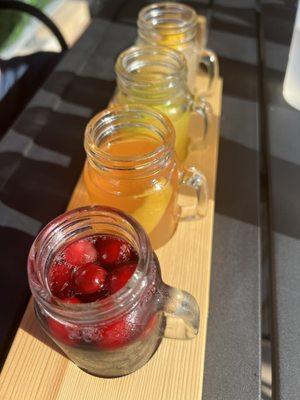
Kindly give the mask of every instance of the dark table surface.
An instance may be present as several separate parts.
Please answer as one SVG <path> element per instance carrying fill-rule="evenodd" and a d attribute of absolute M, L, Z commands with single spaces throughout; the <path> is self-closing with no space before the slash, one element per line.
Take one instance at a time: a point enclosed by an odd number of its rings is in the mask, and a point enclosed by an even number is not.
<path fill-rule="evenodd" d="M 299 253 L 299 236 L 297 220 L 297 203 L 299 187 L 299 160 L 297 128 L 300 113 L 287 106 L 282 99 L 281 89 L 295 8 L 291 2 L 277 1 L 263 1 L 258 8 L 255 1 L 236 1 L 232 0 L 196 1 L 186 2 L 208 18 L 210 30 L 208 43 L 219 55 L 220 69 L 224 84 L 215 217 L 210 306 L 205 367 L 203 399 L 212 400 L 252 400 L 260 398 L 262 300 L 268 299 L 268 290 L 261 292 L 262 283 L 268 287 L 268 266 L 271 265 L 273 296 L 273 343 L 276 393 L 278 399 L 299 399 L 299 348 L 297 339 L 300 323 L 298 308 L 298 295 L 299 281 L 296 267 Z M 113 67 L 118 53 L 133 43 L 136 36 L 135 22 L 138 10 L 150 1 L 118 0 L 113 2 L 105 2 L 98 15 L 76 45 L 64 58 L 19 118 L 0 143 L 0 247 L 1 257 L 0 280 L 0 354 L 4 360 L 29 297 L 26 275 L 26 257 L 32 240 L 41 227 L 56 215 L 64 211 L 82 168 L 84 159 L 82 143 L 84 128 L 90 117 L 107 104 L 115 88 Z M 286 27 L 284 37 L 277 34 L 276 26 Z M 264 217 L 263 209 L 270 210 L 269 219 Z"/>
<path fill-rule="evenodd" d="M 264 77 L 264 99 L 263 110 L 265 141 L 267 156 L 267 161 L 270 231 L 270 259 L 273 308 L 272 319 L 272 350 L 274 369 L 274 399 L 298 400 L 300 396 L 300 344 L 299 340 L 300 322 L 300 274 L 299 270 L 300 250 L 300 226 L 299 211 L 300 189 L 300 112 L 287 104 L 283 98 L 282 93 L 283 81 L 287 63 L 290 42 L 293 30 L 295 15 L 295 2 L 290 2 L 288 6 L 282 2 L 266 2 L 262 9 L 262 25 Z"/>

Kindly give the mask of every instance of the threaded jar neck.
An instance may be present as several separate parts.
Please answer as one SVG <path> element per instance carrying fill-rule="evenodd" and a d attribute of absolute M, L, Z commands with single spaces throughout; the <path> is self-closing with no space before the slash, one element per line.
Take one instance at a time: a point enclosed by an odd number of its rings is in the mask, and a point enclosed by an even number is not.
<path fill-rule="evenodd" d="M 153 261 L 153 252 L 148 238 L 142 227 L 131 217 L 120 211 L 109 207 L 99 206 L 89 206 L 76 209 L 61 215 L 49 223 L 38 235 L 31 248 L 28 259 L 28 275 L 30 287 L 35 300 L 44 312 L 56 318 L 61 318 L 71 323 L 92 323 L 105 321 L 113 319 L 124 313 L 129 312 L 136 304 L 147 285 L 147 277 Z M 61 249 L 74 241 L 98 234 L 106 234 L 118 236 L 130 242 L 139 254 L 138 264 L 132 277 L 123 288 L 116 293 L 104 299 L 92 303 L 74 304 L 63 302 L 53 296 L 50 290 L 47 277 L 49 269 L 56 255 Z"/>
<path fill-rule="evenodd" d="M 128 97 L 130 101 L 141 101 L 147 104 L 153 104 L 174 99 L 174 98 L 184 94 L 187 90 L 187 68 L 184 56 L 178 51 L 162 46 L 146 46 L 144 47 L 132 47 L 122 52 L 118 58 L 115 69 L 116 70 L 118 91 L 122 94 Z"/>
<path fill-rule="evenodd" d="M 190 7 L 183 4 L 169 2 L 164 3 L 158 3 L 147 6 L 141 10 L 138 16 L 138 35 L 145 43 L 152 44 L 161 44 L 171 46 L 185 45 L 194 39 L 197 34 L 197 13 Z"/>
<path fill-rule="evenodd" d="M 169 119 L 161 113 L 152 108 L 142 105 L 133 105 L 118 106 L 108 109 L 96 115 L 88 124 L 85 133 L 84 145 L 87 155 L 88 162 L 99 171 L 108 172 L 112 178 L 116 174 L 119 179 L 136 179 L 158 173 L 174 159 L 175 131 Z M 136 143 L 140 143 L 140 146 L 134 151 Z M 113 151 L 112 148 L 117 148 L 119 151 Z M 126 152 L 122 152 L 122 148 L 126 148 Z"/>

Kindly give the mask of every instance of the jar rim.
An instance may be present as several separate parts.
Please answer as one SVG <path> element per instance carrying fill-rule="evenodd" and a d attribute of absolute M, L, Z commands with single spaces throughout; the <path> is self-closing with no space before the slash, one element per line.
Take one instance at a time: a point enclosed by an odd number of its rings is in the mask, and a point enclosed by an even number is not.
<path fill-rule="evenodd" d="M 183 37 L 181 38 L 181 42 L 183 43 L 191 40 L 196 34 L 197 19 L 197 14 L 193 8 L 184 4 L 172 2 L 166 2 L 162 3 L 157 3 L 151 4 L 145 7 L 140 11 L 138 15 L 138 19 L 137 23 L 139 31 L 143 32 L 145 31 L 149 32 L 156 28 L 157 25 L 160 25 L 160 29 L 159 33 L 161 36 L 170 35 L 170 32 L 175 33 L 185 33 L 189 31 L 193 31 L 191 36 Z M 158 23 L 159 17 L 163 17 L 168 14 L 172 13 L 175 16 L 179 16 L 176 19 L 176 25 L 161 25 Z M 181 18 L 183 14 L 185 14 L 185 18 Z"/>
<path fill-rule="evenodd" d="M 126 105 L 115 105 L 95 115 L 88 123 L 85 131 L 84 146 L 89 159 L 97 166 L 104 170 L 111 171 L 131 170 L 140 171 L 145 171 L 146 169 L 159 167 L 164 160 L 173 157 L 174 152 L 175 132 L 173 125 L 166 115 L 151 107 L 143 105 L 132 104 Z M 139 123 L 139 116 L 146 116 L 159 124 L 159 126 L 147 123 L 148 130 L 156 134 L 162 138 L 161 143 L 152 151 L 139 155 L 122 156 L 105 152 L 97 146 L 98 134 L 105 137 L 121 131 L 126 126 L 145 127 L 146 123 Z"/>
<path fill-rule="evenodd" d="M 72 323 L 78 323 L 78 319 L 83 323 L 105 321 L 116 318 L 121 314 L 128 312 L 134 307 L 145 287 L 145 278 L 153 258 L 153 251 L 148 237 L 141 225 L 132 217 L 117 209 L 111 207 L 96 205 L 77 208 L 66 212 L 58 216 L 48 223 L 40 232 L 35 239 L 31 247 L 28 258 L 27 269 L 30 288 L 35 300 L 51 314 L 65 319 Z M 120 290 L 104 299 L 89 303 L 75 304 L 62 302 L 52 294 L 47 281 L 46 261 L 44 252 L 51 242 L 52 236 L 56 234 L 61 244 L 62 239 L 61 229 L 64 227 L 69 230 L 76 227 L 76 222 L 84 222 L 97 215 L 100 216 L 114 216 L 127 223 L 136 235 L 139 255 L 137 266 L 132 276 Z M 59 244 L 54 252 L 57 253 L 63 246 Z"/>
<path fill-rule="evenodd" d="M 186 60 L 182 53 L 174 49 L 164 46 L 146 46 L 140 47 L 136 46 L 132 46 L 122 52 L 118 57 L 115 67 L 118 83 L 125 84 L 125 86 L 130 86 L 135 89 L 145 90 L 154 88 L 156 92 L 159 90 L 163 92 L 168 89 L 175 89 L 180 85 L 186 84 L 187 70 Z M 151 78 L 150 80 L 138 74 L 134 73 L 137 69 L 140 69 L 146 66 L 154 67 L 161 66 L 165 68 L 165 73 L 151 73 Z M 161 59 L 156 57 L 161 55 Z"/>

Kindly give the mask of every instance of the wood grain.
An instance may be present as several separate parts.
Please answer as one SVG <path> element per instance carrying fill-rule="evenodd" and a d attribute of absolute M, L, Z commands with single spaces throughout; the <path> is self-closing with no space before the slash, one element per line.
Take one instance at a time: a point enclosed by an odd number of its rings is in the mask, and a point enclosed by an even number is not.
<path fill-rule="evenodd" d="M 165 246 L 157 251 L 161 266 L 164 281 L 171 285 L 188 291 L 195 296 L 200 306 L 201 317 L 199 334 L 195 340 L 185 341 L 164 339 L 157 352 L 145 366 L 131 375 L 116 379 L 103 379 L 88 375 L 65 358 L 57 347 L 43 333 L 35 320 L 32 301 L 29 303 L 0 376 L 0 400 L 151 400 L 200 400 L 202 393 L 207 322 L 208 314 L 214 208 L 214 193 L 215 189 L 221 106 L 222 83 L 220 79 L 216 85 L 214 93 L 209 100 L 213 106 L 212 128 L 205 146 L 189 155 L 188 163 L 197 165 L 207 176 L 210 192 L 208 215 L 201 220 L 180 223 L 174 236 Z M 69 209 L 88 203 L 88 198 L 81 178 L 70 201 Z M 182 196 L 181 201 L 189 200 L 187 196 Z"/>

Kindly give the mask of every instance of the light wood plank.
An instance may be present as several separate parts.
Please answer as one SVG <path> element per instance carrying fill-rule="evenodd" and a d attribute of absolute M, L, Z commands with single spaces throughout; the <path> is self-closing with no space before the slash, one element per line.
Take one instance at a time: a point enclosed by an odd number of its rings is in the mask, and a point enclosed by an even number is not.
<path fill-rule="evenodd" d="M 82 371 L 64 357 L 57 348 L 43 333 L 35 320 L 32 301 L 29 303 L 0 376 L 0 400 L 88 400 L 96 399 L 107 400 L 201 400 L 202 390 L 209 297 L 214 205 L 214 193 L 215 189 L 221 107 L 222 80 L 218 80 L 213 96 L 209 100 L 213 106 L 212 130 L 206 147 L 189 156 L 189 163 L 195 163 L 207 175 L 210 191 L 209 209 L 207 216 L 201 220 L 180 223 L 174 236 L 165 246 L 157 251 L 161 265 L 163 278 L 169 284 L 187 290 L 195 296 L 200 306 L 201 316 L 199 336 L 191 341 L 182 341 L 165 339 L 154 356 L 143 368 L 128 376 L 112 380 L 97 378 Z M 82 179 L 80 179 L 70 200 L 69 209 L 89 203 Z"/>

